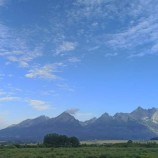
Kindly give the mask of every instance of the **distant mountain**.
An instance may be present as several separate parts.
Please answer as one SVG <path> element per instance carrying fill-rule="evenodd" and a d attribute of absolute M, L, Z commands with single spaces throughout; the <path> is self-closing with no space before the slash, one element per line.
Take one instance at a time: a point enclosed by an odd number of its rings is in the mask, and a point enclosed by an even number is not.
<path fill-rule="evenodd" d="M 24 121 L 23 121 L 20 123 L 16 125 L 13 126 L 19 127 L 17 126 L 22 127 L 28 127 L 43 123 L 51 118 L 47 117 L 48 116 L 41 116 L 39 117 L 38 117 L 34 119 L 28 119 Z"/>
<path fill-rule="evenodd" d="M 143 109 L 142 107 L 138 107 L 137 109 L 130 113 L 130 116 L 137 121 L 144 125 L 153 132 L 157 134 L 158 134 L 158 109 L 154 108 L 148 109 Z"/>
<path fill-rule="evenodd" d="M 125 113 L 116 113 L 113 118 L 118 121 L 129 122 L 127 121 L 133 120 L 130 115 L 131 114 Z"/>
<path fill-rule="evenodd" d="M 66 112 L 64 112 L 52 120 L 55 122 L 63 124 L 78 124 L 79 122 L 79 121 L 75 119 L 75 117 Z"/>
<path fill-rule="evenodd" d="M 157 109 L 156 108 L 148 109 L 143 109 L 142 107 L 138 107 L 137 109 L 130 113 L 130 116 L 134 118 L 134 119 L 139 121 L 143 121 L 151 119 L 151 118 L 155 113 L 156 111 L 157 113 Z"/>
<path fill-rule="evenodd" d="M 148 129 L 145 125 L 134 119 L 131 115 L 132 114 L 124 113 L 116 113 L 113 117 L 108 114 L 109 113 L 105 113 L 100 117 L 92 124 L 87 126 L 88 133 L 85 139 L 122 139 L 126 140 L 131 139 L 147 139 L 152 138 L 150 137 L 156 134 L 154 133 Z M 91 132 L 92 131 L 94 132 Z"/>
<path fill-rule="evenodd" d="M 73 116 L 66 112 L 64 112 L 58 116 L 54 118 L 50 118 L 45 116 L 41 116 L 34 119 L 28 119 L 18 124 L 10 126 L 7 128 L 0 130 L 0 141 L 8 141 L 31 142 L 39 142 L 43 140 L 44 135 L 49 133 L 53 133 L 64 134 L 70 136 L 75 136 L 82 140 L 106 139 L 122 139 L 126 140 L 131 139 L 149 139 L 154 137 L 158 137 L 158 109 L 154 108 L 150 109 L 144 109 L 140 107 L 130 113 L 117 113 L 113 116 L 110 116 L 107 112 L 98 118 L 93 118 L 85 122 L 81 122 Z"/>
<path fill-rule="evenodd" d="M 79 123 L 83 126 L 86 126 L 94 123 L 97 119 L 96 117 L 95 117 L 91 119 L 83 122 L 81 122 Z"/>

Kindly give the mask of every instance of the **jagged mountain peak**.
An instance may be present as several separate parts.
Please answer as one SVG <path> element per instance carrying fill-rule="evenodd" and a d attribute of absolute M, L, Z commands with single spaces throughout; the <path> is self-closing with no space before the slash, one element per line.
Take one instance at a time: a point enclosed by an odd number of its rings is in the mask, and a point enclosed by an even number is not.
<path fill-rule="evenodd" d="M 157 110 L 156 108 L 146 109 L 141 108 L 143 107 L 138 107 L 137 109 L 130 113 L 130 114 L 134 119 L 139 120 L 146 120 L 151 119 L 151 118 L 153 115 Z"/>
<path fill-rule="evenodd" d="M 106 113 L 102 114 L 100 118 L 107 118 L 111 117 L 108 113 L 104 112 Z"/>
<path fill-rule="evenodd" d="M 55 118 L 54 117 L 55 121 L 64 122 L 68 122 L 77 121 L 79 120 L 75 119 L 75 117 L 71 115 L 67 112 L 64 112 L 62 113 L 58 116 Z"/>
<path fill-rule="evenodd" d="M 74 118 L 72 115 L 65 111 L 66 112 L 64 112 L 57 116 L 57 118 L 64 118 L 62 117 L 66 118 L 64 117 L 71 118 L 73 117 Z"/>
<path fill-rule="evenodd" d="M 38 117 L 37 117 L 33 119 L 28 119 L 23 121 L 17 125 L 14 126 L 27 127 L 32 126 L 46 121 L 50 119 L 49 117 L 43 115 Z"/>
<path fill-rule="evenodd" d="M 153 107 L 154 108 L 145 109 L 140 106 L 139 106 L 132 112 L 155 112 L 157 109 Z"/>
<path fill-rule="evenodd" d="M 138 106 L 136 110 L 146 110 L 140 106 Z"/>
<path fill-rule="evenodd" d="M 46 120 L 50 119 L 48 116 L 42 115 L 38 117 L 33 120 Z"/>
<path fill-rule="evenodd" d="M 138 106 L 135 110 L 130 113 L 142 113 L 147 111 L 147 109 L 145 109 L 140 106 Z"/>
<path fill-rule="evenodd" d="M 101 115 L 97 120 L 98 121 L 108 121 L 113 119 L 114 118 L 107 113 L 105 113 Z"/>
<path fill-rule="evenodd" d="M 130 113 L 123 113 L 119 112 L 121 113 L 116 113 L 113 117 L 114 119 L 119 121 L 123 121 L 127 122 L 127 121 L 131 120 L 131 118 L 129 114 Z"/>

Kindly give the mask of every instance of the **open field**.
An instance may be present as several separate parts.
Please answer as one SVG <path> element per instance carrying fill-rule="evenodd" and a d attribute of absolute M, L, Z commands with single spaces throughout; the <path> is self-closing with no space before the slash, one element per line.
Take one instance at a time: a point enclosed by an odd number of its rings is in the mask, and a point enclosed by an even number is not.
<path fill-rule="evenodd" d="M 97 147 L 89 147 L 69 148 L 4 148 L 0 149 L 0 158 L 157 158 L 158 156 L 158 148 L 154 148 L 136 147 L 108 147 L 101 146 Z"/>
<path fill-rule="evenodd" d="M 121 143 L 125 143 L 129 140 L 92 140 L 88 141 L 81 141 L 81 144 L 88 144 L 86 145 L 97 144 L 101 145 L 104 144 L 112 144 Z"/>
<path fill-rule="evenodd" d="M 108 144 L 113 144 L 122 143 L 126 143 L 129 141 L 127 140 L 91 140 L 89 141 L 82 141 L 80 142 L 81 144 L 94 145 L 92 144 L 96 145 L 99 144 L 97 145 Z M 131 140 L 135 143 L 143 143 L 141 144 L 150 143 L 154 143 L 154 142 L 158 144 L 158 140 L 149 140 L 151 141 L 143 140 L 145 141 L 141 140 L 142 141 L 138 140 Z"/>

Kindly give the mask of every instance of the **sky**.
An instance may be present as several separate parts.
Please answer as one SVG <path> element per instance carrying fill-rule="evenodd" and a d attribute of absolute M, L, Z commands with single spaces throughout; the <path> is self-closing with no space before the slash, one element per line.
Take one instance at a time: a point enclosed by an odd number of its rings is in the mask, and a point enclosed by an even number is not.
<path fill-rule="evenodd" d="M 43 115 L 51 117 L 55 117 L 64 111 L 67 111 L 72 114 L 78 119 L 83 121 L 94 117 L 98 117 L 107 111 L 111 116 L 118 112 L 131 112 L 139 106 L 146 108 L 157 107 L 158 101 L 158 69 L 158 0 L 94 0 L 0 0 L 0 129 L 28 118 L 34 118 Z"/>

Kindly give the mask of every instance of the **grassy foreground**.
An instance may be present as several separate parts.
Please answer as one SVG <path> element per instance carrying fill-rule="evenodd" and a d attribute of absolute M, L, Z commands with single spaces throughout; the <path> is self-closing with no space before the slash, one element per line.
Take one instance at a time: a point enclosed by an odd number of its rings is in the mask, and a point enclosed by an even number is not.
<path fill-rule="evenodd" d="M 135 147 L 107 147 L 97 146 L 95 147 L 89 147 L 69 148 L 6 148 L 0 149 L 0 158 L 157 158 L 158 156 L 158 148 Z"/>

